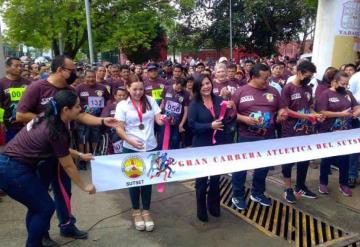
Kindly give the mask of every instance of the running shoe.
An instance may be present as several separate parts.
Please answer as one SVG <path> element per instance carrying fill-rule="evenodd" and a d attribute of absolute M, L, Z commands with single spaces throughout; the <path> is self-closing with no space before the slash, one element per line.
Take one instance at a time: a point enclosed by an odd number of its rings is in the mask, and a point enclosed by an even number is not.
<path fill-rule="evenodd" d="M 295 204 L 296 202 L 296 198 L 294 194 L 294 190 L 291 188 L 287 188 L 289 189 L 285 189 L 284 192 L 284 197 L 286 201 L 292 204 Z"/>
<path fill-rule="evenodd" d="M 250 198 L 252 201 L 260 203 L 263 206 L 268 207 L 272 205 L 271 199 L 270 199 L 263 194 L 258 195 L 254 195 L 252 194 L 251 193 Z"/>
<path fill-rule="evenodd" d="M 343 195 L 348 197 L 352 197 L 352 193 L 351 189 L 347 186 L 344 185 L 340 185 L 339 187 L 340 193 L 341 191 Z"/>
<path fill-rule="evenodd" d="M 305 187 L 301 189 L 297 188 L 295 188 L 295 192 L 297 195 L 301 195 L 303 197 L 312 199 L 316 199 L 317 197 L 317 195 L 311 191 L 306 187 Z"/>

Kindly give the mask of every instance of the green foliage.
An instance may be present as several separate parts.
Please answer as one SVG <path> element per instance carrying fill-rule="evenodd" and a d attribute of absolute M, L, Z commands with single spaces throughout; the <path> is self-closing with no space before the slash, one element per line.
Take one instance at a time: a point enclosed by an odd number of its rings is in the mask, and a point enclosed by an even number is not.
<path fill-rule="evenodd" d="M 261 55 L 269 55 L 276 52 L 276 44 L 281 41 L 297 40 L 299 32 L 306 32 L 310 25 L 312 24 L 316 14 L 317 1 L 313 0 L 302 1 L 284 0 L 232 0 L 232 22 L 233 42 L 234 46 L 245 47 L 247 51 L 253 51 Z M 194 42 L 201 43 L 203 48 L 214 48 L 219 49 L 229 47 L 229 38 L 230 34 L 229 21 L 230 0 L 198 0 L 195 7 L 191 13 L 187 13 L 187 21 L 192 24 L 187 25 L 188 30 L 197 30 L 196 27 L 200 25 L 202 18 L 195 18 L 201 10 L 208 21 L 195 36 Z M 194 38 L 194 34 L 189 34 L 190 40 Z M 186 35 L 183 39 L 189 39 Z"/>
<path fill-rule="evenodd" d="M 2 13 L 4 21 L 8 28 L 5 34 L 6 40 L 13 44 L 23 43 L 28 46 L 39 48 L 51 48 L 55 54 L 59 54 L 59 39 L 63 43 L 64 49 L 64 53 L 75 57 L 80 48 L 87 46 L 87 37 L 85 9 L 83 0 L 0 0 L 3 7 Z M 95 49 L 97 51 L 104 51 L 111 50 L 119 46 L 125 51 L 133 52 L 139 49 L 147 49 L 151 47 L 151 42 L 157 35 L 157 28 L 160 23 L 170 24 L 176 15 L 176 11 L 169 3 L 169 1 L 147 0 L 91 0 L 91 11 L 92 31 Z M 188 0 L 183 0 L 184 4 L 186 6 Z"/>

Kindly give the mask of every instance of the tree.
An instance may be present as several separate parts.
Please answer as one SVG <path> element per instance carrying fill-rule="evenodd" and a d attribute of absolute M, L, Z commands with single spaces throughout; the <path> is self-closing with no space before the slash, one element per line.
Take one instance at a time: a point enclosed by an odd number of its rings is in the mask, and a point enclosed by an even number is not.
<path fill-rule="evenodd" d="M 245 47 L 247 51 L 253 51 L 260 55 L 269 55 L 276 52 L 277 42 L 285 42 L 298 39 L 298 32 L 304 32 L 304 16 L 308 16 L 314 19 L 315 13 L 314 8 L 315 0 L 307 0 L 308 4 L 303 1 L 281 0 L 233 0 L 232 5 L 233 19 L 232 17 L 233 31 L 233 42 L 235 46 L 241 47 Z M 192 22 L 192 28 L 199 25 L 198 18 L 207 20 L 202 23 L 207 23 L 202 27 L 201 38 L 204 44 L 208 44 L 210 47 L 218 49 L 229 47 L 229 0 L 198 0 L 193 12 L 188 14 L 187 20 Z"/>
<path fill-rule="evenodd" d="M 8 28 L 5 34 L 6 40 L 10 43 L 16 45 L 20 43 L 37 48 L 51 48 L 56 56 L 60 53 L 60 44 L 63 44 L 64 53 L 74 58 L 81 47 L 85 46 L 87 42 L 87 35 L 85 14 L 84 1 L 80 0 L 29 0 L 25 1 L 17 0 L 0 0 L 3 7 L 2 13 L 4 21 Z M 109 50 L 120 46 L 123 50 L 134 51 L 140 48 L 151 48 L 151 41 L 157 36 L 156 29 L 160 23 L 164 23 L 171 22 L 176 14 L 175 9 L 170 5 L 169 1 L 149 0 L 91 0 L 91 16 L 93 37 L 95 46 L 95 50 L 100 51 Z"/>

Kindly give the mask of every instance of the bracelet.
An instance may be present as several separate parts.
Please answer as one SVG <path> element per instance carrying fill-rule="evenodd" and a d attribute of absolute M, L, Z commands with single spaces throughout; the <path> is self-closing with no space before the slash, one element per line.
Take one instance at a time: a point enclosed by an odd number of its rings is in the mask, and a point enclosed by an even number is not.
<path fill-rule="evenodd" d="M 105 121 L 103 117 L 101 120 L 101 126 L 105 126 Z"/>

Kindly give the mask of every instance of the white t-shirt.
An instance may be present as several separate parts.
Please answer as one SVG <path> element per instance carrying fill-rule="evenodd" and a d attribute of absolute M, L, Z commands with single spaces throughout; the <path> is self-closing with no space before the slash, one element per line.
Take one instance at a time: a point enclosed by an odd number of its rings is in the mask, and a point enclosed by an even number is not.
<path fill-rule="evenodd" d="M 119 102 L 116 107 L 115 115 L 114 118 L 120 121 L 125 122 L 125 131 L 130 139 L 137 139 L 143 143 L 144 149 L 140 150 L 134 147 L 128 143 L 124 141 L 123 147 L 137 151 L 149 151 L 155 149 L 157 146 L 157 142 L 154 133 L 154 127 L 155 115 L 161 112 L 161 110 L 154 99 L 150 96 L 146 96 L 148 101 L 151 106 L 152 110 L 147 110 L 142 116 L 142 122 L 144 125 L 144 129 L 142 130 L 139 129 L 140 122 L 138 114 L 131 101 L 130 97 L 126 100 Z"/>
<path fill-rule="evenodd" d="M 351 78 L 350 79 L 349 84 L 349 88 L 352 93 L 359 104 L 360 104 L 360 72 L 356 72 L 358 73 L 353 74 Z"/>

